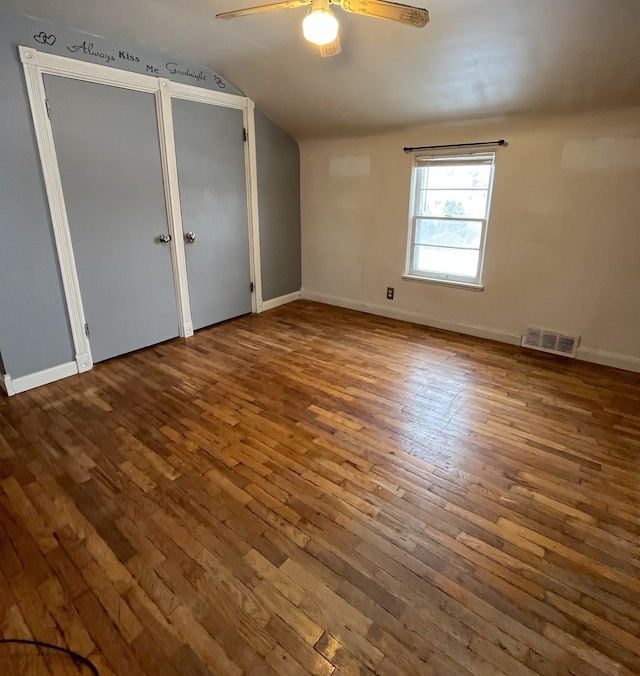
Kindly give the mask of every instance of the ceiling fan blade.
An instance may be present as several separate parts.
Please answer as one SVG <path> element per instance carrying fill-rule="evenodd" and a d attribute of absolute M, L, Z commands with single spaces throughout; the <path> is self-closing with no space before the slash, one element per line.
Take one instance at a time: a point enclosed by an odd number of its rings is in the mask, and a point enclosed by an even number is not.
<path fill-rule="evenodd" d="M 339 36 L 336 36 L 335 40 L 327 45 L 323 45 L 319 47 L 321 57 L 329 57 L 334 56 L 341 53 L 341 46 Z"/>
<path fill-rule="evenodd" d="M 386 19 L 417 27 L 422 27 L 426 25 L 429 19 L 429 15 L 427 10 L 420 8 L 384 0 L 339 0 L 334 4 L 338 4 L 347 12 L 366 15 L 378 18 Z"/>
<path fill-rule="evenodd" d="M 221 13 L 216 15 L 216 19 L 229 19 L 248 15 L 261 13 L 280 9 L 295 8 L 312 4 L 310 0 L 284 0 L 286 1 L 265 5 L 259 6 Z"/>

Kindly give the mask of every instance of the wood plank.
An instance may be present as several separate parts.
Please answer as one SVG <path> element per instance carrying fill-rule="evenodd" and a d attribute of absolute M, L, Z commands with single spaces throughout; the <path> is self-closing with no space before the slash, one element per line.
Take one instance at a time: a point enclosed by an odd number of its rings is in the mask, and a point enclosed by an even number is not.
<path fill-rule="evenodd" d="M 98 365 L 90 372 L 0 400 L 0 632 L 5 636 L 45 639 L 70 647 L 91 658 L 102 674 L 228 675 L 489 676 L 629 676 L 640 671 L 640 376 L 302 300 L 255 316 L 247 316 Z M 47 673 L 57 676 L 61 666 L 48 658 Z"/>

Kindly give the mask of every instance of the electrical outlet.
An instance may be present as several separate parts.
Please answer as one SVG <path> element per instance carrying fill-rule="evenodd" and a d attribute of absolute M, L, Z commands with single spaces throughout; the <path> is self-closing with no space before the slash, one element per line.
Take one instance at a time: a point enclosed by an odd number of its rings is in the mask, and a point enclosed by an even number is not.
<path fill-rule="evenodd" d="M 387 287 L 387 291 L 386 296 L 387 299 L 392 300 L 394 299 L 394 288 L 392 287 Z"/>

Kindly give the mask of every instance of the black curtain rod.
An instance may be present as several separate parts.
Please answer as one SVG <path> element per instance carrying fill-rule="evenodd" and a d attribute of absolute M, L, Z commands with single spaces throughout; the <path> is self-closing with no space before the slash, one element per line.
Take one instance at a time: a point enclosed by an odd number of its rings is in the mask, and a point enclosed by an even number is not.
<path fill-rule="evenodd" d="M 459 144 L 437 145 L 431 146 L 409 147 L 404 147 L 403 149 L 405 153 L 423 150 L 429 150 L 451 148 L 464 148 L 482 146 L 503 146 L 508 145 L 504 139 L 499 140 L 486 142 L 465 143 Z"/>

